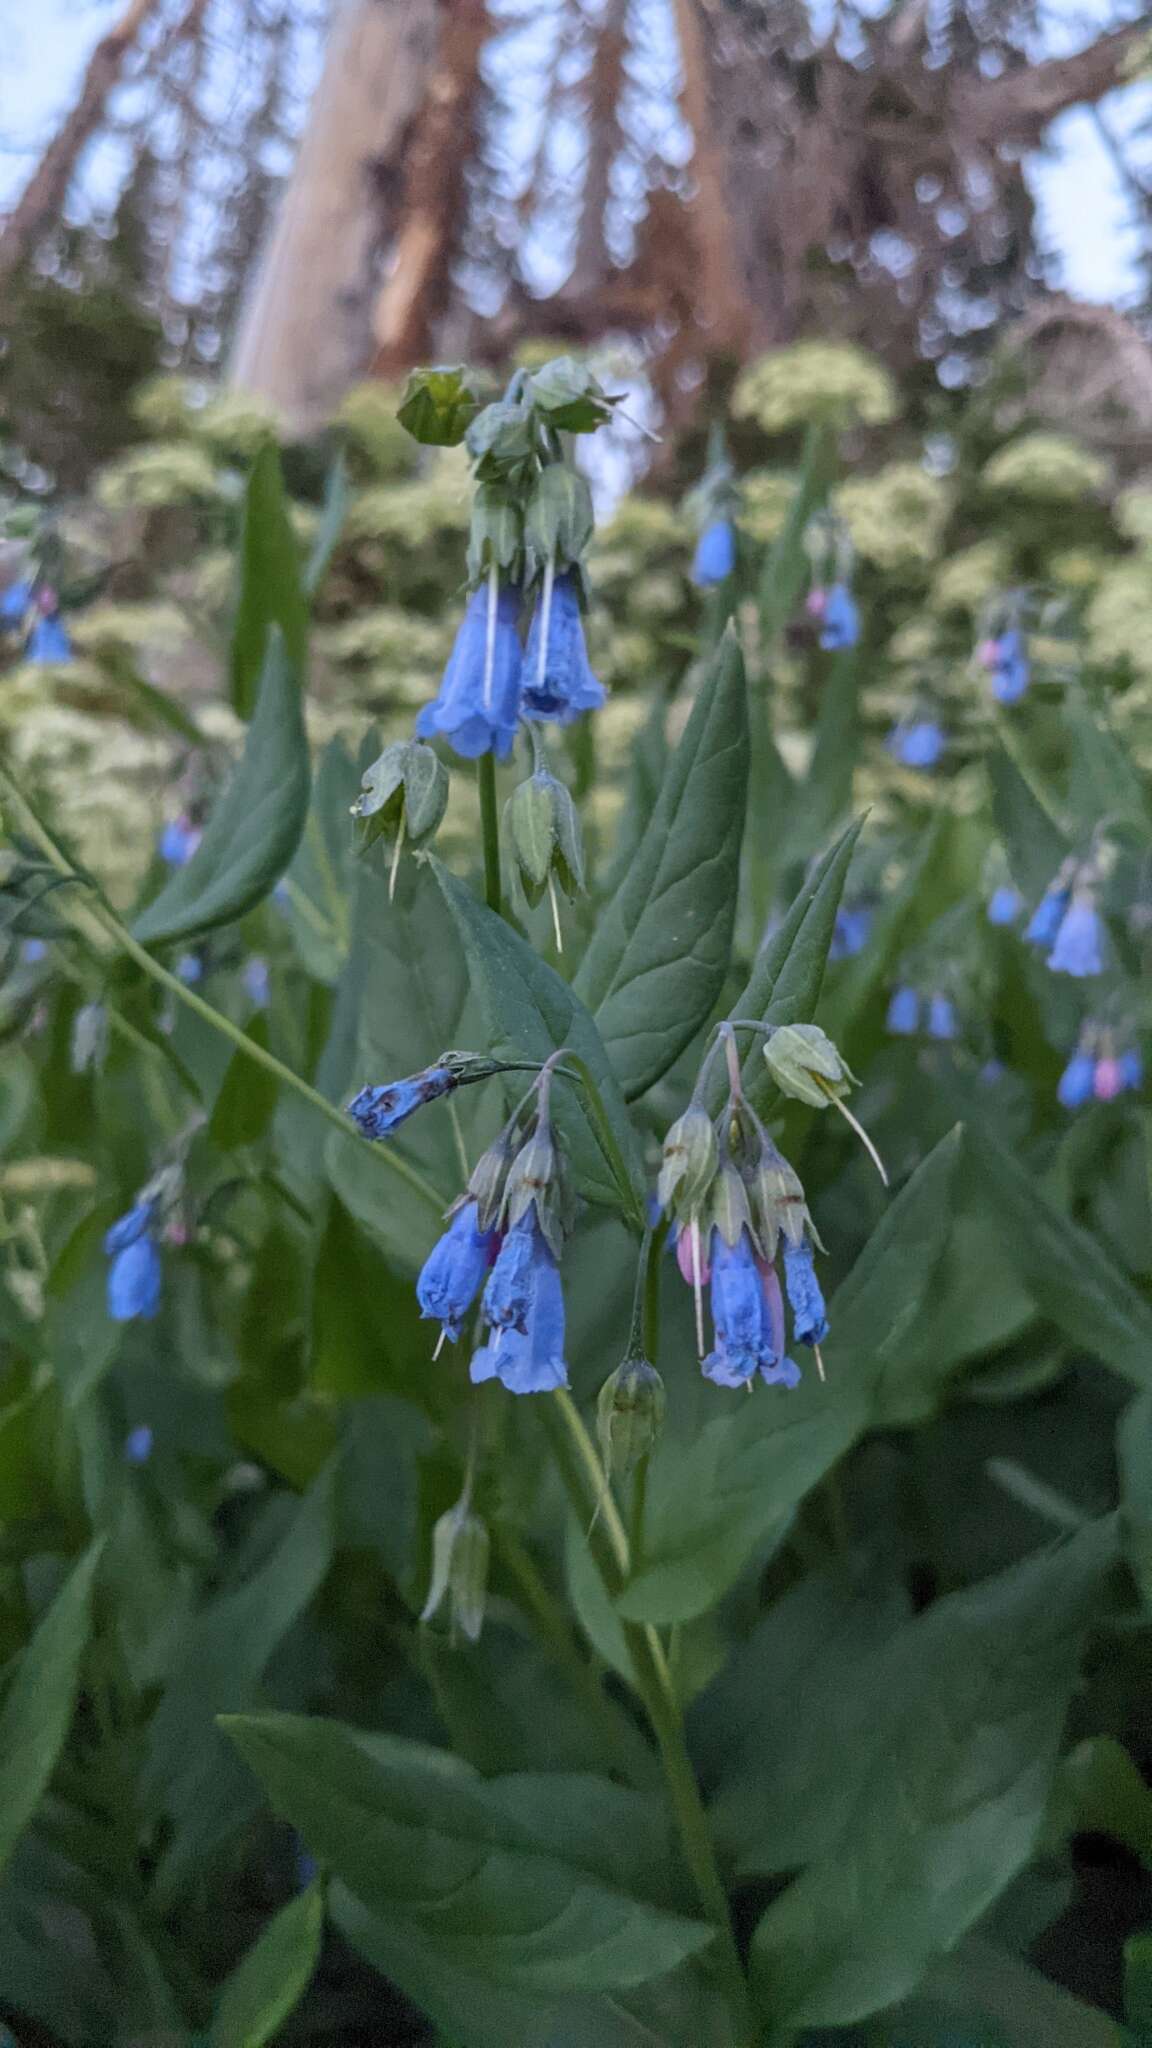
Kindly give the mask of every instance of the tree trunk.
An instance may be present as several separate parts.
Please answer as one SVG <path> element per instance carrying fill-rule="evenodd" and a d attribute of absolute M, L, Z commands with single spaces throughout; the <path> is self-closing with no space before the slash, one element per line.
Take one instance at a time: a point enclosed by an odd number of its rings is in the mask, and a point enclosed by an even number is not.
<path fill-rule="evenodd" d="M 131 0 L 120 20 L 98 43 L 90 59 L 77 100 L 44 153 L 0 233 L 0 283 L 9 277 L 31 257 L 40 239 L 59 220 L 80 155 L 102 122 L 109 96 L 117 84 L 126 58 L 149 16 L 154 12 L 159 0 Z"/>
<path fill-rule="evenodd" d="M 326 421 L 351 383 L 367 372 L 372 353 L 372 305 L 381 250 L 397 215 L 403 184 L 403 161 L 416 116 L 424 102 L 436 51 L 441 8 L 438 0 L 342 0 L 331 27 L 324 68 L 313 99 L 308 124 L 270 242 L 242 318 L 231 370 L 232 383 L 274 404 L 291 430 L 303 433 Z"/>

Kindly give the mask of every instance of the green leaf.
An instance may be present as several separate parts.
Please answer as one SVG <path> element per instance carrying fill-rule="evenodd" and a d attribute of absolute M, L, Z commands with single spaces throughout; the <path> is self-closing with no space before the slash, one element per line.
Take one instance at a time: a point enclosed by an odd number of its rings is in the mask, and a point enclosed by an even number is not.
<path fill-rule="evenodd" d="M 431 864 L 450 910 L 488 1030 L 489 1048 L 496 1056 L 542 1061 L 564 1045 L 570 1047 L 586 1064 L 599 1088 L 612 1129 L 628 1170 L 633 1190 L 633 1214 L 643 1215 L 645 1189 L 636 1138 L 596 1024 L 573 991 L 508 924 L 482 904 L 434 859 Z M 624 1196 L 587 1110 L 583 1091 L 576 1082 L 558 1079 L 552 1091 L 552 1117 L 569 1150 L 578 1189 L 589 1200 L 623 1212 Z"/>
<path fill-rule="evenodd" d="M 1114 734 L 1102 702 L 1093 702 L 1082 689 L 1070 689 L 1064 699 L 1064 721 L 1070 743 L 1070 801 L 1075 814 L 1085 829 L 1105 821 L 1123 821 L 1146 831 L 1150 820 L 1145 784 L 1130 755 Z"/>
<path fill-rule="evenodd" d="M 1062 829 L 1017 760 L 1001 745 L 990 752 L 987 765 L 991 791 L 993 819 L 1006 853 L 1011 874 L 1030 903 L 1037 902 L 1060 867 L 1069 849 Z"/>
<path fill-rule="evenodd" d="M 400 423 L 414 439 L 425 445 L 454 446 L 460 443 L 479 409 L 480 399 L 476 379 L 468 367 L 460 365 L 416 369 L 410 373 L 397 414 Z"/>
<path fill-rule="evenodd" d="M 356 851 L 350 811 L 360 789 L 360 770 L 339 739 L 331 741 L 319 759 L 305 829 L 282 884 L 283 910 L 297 953 L 309 976 L 328 984 L 336 983 L 348 955 L 356 880 Z"/>
<path fill-rule="evenodd" d="M 764 1914 L 752 1943 L 753 1988 L 760 2012 L 787 2038 L 796 2027 L 849 2024 L 889 2005 L 915 1988 L 931 1959 L 947 1950 L 978 1920 L 1033 1855 L 1041 1834 L 1057 1753 L 1084 1640 L 1115 1552 L 1114 1529 L 1104 1522 L 988 1581 L 942 1600 L 897 1636 L 871 1669 L 868 1691 L 873 1710 L 854 1746 L 841 1748 L 841 1775 L 855 1778 L 856 1790 L 826 1851 Z"/>
<path fill-rule="evenodd" d="M 240 761 L 210 817 L 202 839 L 190 861 L 176 872 L 134 922 L 134 937 L 151 947 L 187 939 L 243 916 L 269 893 L 292 859 L 307 817 L 310 779 L 309 758 L 300 700 L 299 675 L 278 635 L 269 644 L 256 710 Z"/>
<path fill-rule="evenodd" d="M 1128 1561 L 1145 1603 L 1152 1605 L 1152 1394 L 1152 1390 L 1142 1394 L 1126 1408 L 1118 1423 L 1116 1444 L 1120 1483 L 1123 1533 Z"/>
<path fill-rule="evenodd" d="M 864 818 L 853 821 L 813 871 L 778 928 L 755 961 L 748 981 L 729 1014 L 777 1025 L 812 1021 L 819 1001 L 836 915 L 857 840 Z M 756 1105 L 765 1104 L 774 1088 L 762 1057 L 762 1041 L 756 1040 L 744 1063 L 745 1088 Z M 710 1107 L 718 1111 L 723 1095 L 723 1082 L 718 1076 L 711 1090 Z"/>
<path fill-rule="evenodd" d="M 256 1063 L 238 1047 L 229 1063 L 210 1119 L 209 1132 L 212 1142 L 224 1150 L 255 1143 L 264 1136 L 274 1115 L 279 1089 L 278 1077 Z M 269 1031 L 267 1015 L 257 1012 L 245 1027 L 248 1038 L 263 1050 L 269 1050 Z"/>
<path fill-rule="evenodd" d="M 341 536 L 350 501 L 348 469 L 344 455 L 340 452 L 330 467 L 326 483 L 322 512 L 304 574 L 304 588 L 308 599 L 314 598 L 321 585 Z"/>
<path fill-rule="evenodd" d="M 651 821 L 611 901 L 600 913 L 596 930 L 574 982 L 576 992 L 594 1016 L 626 1100 L 634 1100 L 663 1076 L 709 1017 L 723 987 L 729 964 L 747 787 L 748 731 L 743 661 L 734 634 L 726 632 L 702 685 L 678 748 L 672 755 Z"/>
<path fill-rule="evenodd" d="M 184 705 L 157 688 L 142 675 L 125 650 L 117 645 L 100 648 L 96 658 L 100 667 L 133 701 L 133 709 L 141 714 L 140 723 L 160 726 L 179 735 L 194 746 L 203 747 L 207 744 L 204 734 Z"/>
<path fill-rule="evenodd" d="M 270 441 L 259 450 L 252 464 L 245 495 L 240 548 L 240 592 L 231 648 L 231 686 L 233 706 L 243 719 L 252 716 L 269 657 L 273 627 L 278 628 L 288 663 L 301 687 L 306 673 L 308 644 L 308 607 L 301 576 L 299 547 L 292 526 L 278 449 Z"/>
<path fill-rule="evenodd" d="M 1125 1845 L 1152 1871 L 1152 1791 L 1128 1751 L 1112 1736 L 1095 1736 L 1080 1742 L 1061 1764 L 1057 1789 L 1057 1811 L 1066 1806 L 1068 1831 L 1106 1834 Z"/>
<path fill-rule="evenodd" d="M 835 1385 L 823 1385 L 811 1368 L 802 1387 L 790 1393 L 756 1387 L 751 1395 L 735 1394 L 728 1414 L 718 1416 L 690 1440 L 663 1439 L 652 1460 L 642 1567 L 617 1598 L 618 1612 L 627 1619 L 663 1626 L 688 1620 L 712 1606 L 731 1585 L 758 1544 L 782 1538 L 794 1508 L 844 1454 L 863 1427 L 867 1410 L 863 1385 L 845 1373 Z"/>
<path fill-rule="evenodd" d="M 803 539 L 813 516 L 827 498 L 835 463 L 835 438 L 828 426 L 818 423 L 808 428 L 800 473 L 784 526 L 765 554 L 760 586 L 761 632 L 765 645 L 771 644 L 793 613 L 808 572 L 808 558 Z"/>
<path fill-rule="evenodd" d="M 986 1127 L 967 1131 L 964 1150 L 980 1200 L 1000 1218 L 1015 1266 L 1042 1314 L 1100 1361 L 1141 1388 L 1152 1386 L 1152 1310 L 1094 1238 L 1058 1210 L 1038 1183 Z"/>
<path fill-rule="evenodd" d="M 278 1912 L 228 1978 L 220 1996 L 212 2026 L 212 2048 L 266 2048 L 305 1992 L 319 1959 L 325 1917 L 324 1886 L 317 1880 Z"/>
<path fill-rule="evenodd" d="M 7 1862 L 19 1838 L 40 1803 L 67 1737 L 75 1705 L 81 1661 L 89 1636 L 92 1589 L 103 1546 L 99 1540 L 86 1551 L 63 1584 L 24 1651 L 0 1713 L 0 1870 Z"/>
<path fill-rule="evenodd" d="M 497 1985 L 533 1992 L 593 1991 L 636 1984 L 667 1971 L 711 1940 L 711 1929 L 631 1893 L 628 1887 L 648 1870 L 653 1819 L 640 1797 L 596 1778 L 518 1776 L 484 1782 L 458 1763 L 397 1738 L 363 1738 L 334 1722 L 275 1715 L 227 1718 L 224 1727 L 269 1794 L 273 1807 L 389 1929 L 427 1937 L 444 1958 Z"/>

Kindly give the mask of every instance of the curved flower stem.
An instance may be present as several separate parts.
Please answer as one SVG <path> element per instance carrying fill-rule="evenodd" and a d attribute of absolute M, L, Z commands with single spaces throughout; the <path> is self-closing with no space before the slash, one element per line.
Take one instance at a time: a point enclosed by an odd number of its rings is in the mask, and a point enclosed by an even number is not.
<path fill-rule="evenodd" d="M 503 904 L 498 811 L 494 755 L 490 751 L 480 756 L 478 764 L 478 778 L 482 826 L 485 884 L 485 899 L 488 907 L 498 915 L 503 915 Z"/>
<path fill-rule="evenodd" d="M 29 836 L 61 874 L 77 877 L 92 892 L 86 901 L 69 909 L 74 930 L 90 941 L 103 938 L 134 960 L 150 978 L 241 1050 L 245 1055 L 299 1095 L 349 1139 L 357 1137 L 342 1110 L 319 1094 L 311 1085 L 152 957 L 74 866 L 42 822 L 10 772 L 0 766 L 0 790 L 18 805 Z M 441 1216 L 447 1204 L 439 1191 L 399 1154 L 379 1144 L 369 1144 L 367 1150 Z"/>
<path fill-rule="evenodd" d="M 734 2017 L 737 2048 L 751 2048 L 754 2038 L 745 1977 L 736 1943 L 707 1817 L 686 1745 L 680 1711 L 663 1646 L 654 1627 L 626 1621 L 623 1626 L 635 1688 L 656 1736 L 667 1790 L 685 1859 L 703 1911 L 716 1930 L 715 1963 Z M 573 1509 L 588 1531 L 589 1548 L 608 1597 L 614 1600 L 626 1582 L 631 1560 L 628 1537 L 590 1436 L 569 1393 L 560 1390 L 542 1409 L 552 1448 Z"/>

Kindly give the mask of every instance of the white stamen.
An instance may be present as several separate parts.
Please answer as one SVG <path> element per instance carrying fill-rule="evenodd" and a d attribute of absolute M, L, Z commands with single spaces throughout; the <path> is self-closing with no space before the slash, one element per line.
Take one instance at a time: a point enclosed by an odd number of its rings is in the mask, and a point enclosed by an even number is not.
<path fill-rule="evenodd" d="M 701 1260 L 699 1222 L 693 1219 L 691 1230 L 693 1279 L 698 1355 L 702 1359 L 705 1355 L 705 1348 L 703 1318 Z"/>
<path fill-rule="evenodd" d="M 550 622 L 553 596 L 555 569 L 554 558 L 550 557 L 546 565 L 540 603 L 540 637 L 536 681 L 536 689 L 541 694 L 544 689 L 549 647 Z"/>
<path fill-rule="evenodd" d="M 885 1187 L 889 1185 L 888 1175 L 876 1147 L 863 1127 L 839 1097 L 829 1095 L 830 1099 L 843 1116 L 860 1139 L 873 1162 Z"/>
<path fill-rule="evenodd" d="M 550 872 L 548 879 L 548 891 L 551 909 L 556 944 L 558 952 L 563 953 L 563 943 L 554 878 Z"/>
<path fill-rule="evenodd" d="M 491 714 L 494 683 L 495 653 L 499 584 L 498 567 L 493 563 L 489 573 L 488 603 L 483 690 L 483 700 L 486 713 Z"/>
<path fill-rule="evenodd" d="M 447 1327 L 443 1325 L 432 1356 L 434 1362 L 438 1359 L 443 1348 L 448 1338 Z"/>
<path fill-rule="evenodd" d="M 389 881 L 389 901 L 394 900 L 394 896 L 402 847 L 405 835 L 405 819 L 402 810 L 390 868 Z"/>
<path fill-rule="evenodd" d="M 821 1352 L 818 1345 L 813 1345 L 813 1350 L 819 1377 L 822 1382 L 826 1382 L 826 1376 Z"/>

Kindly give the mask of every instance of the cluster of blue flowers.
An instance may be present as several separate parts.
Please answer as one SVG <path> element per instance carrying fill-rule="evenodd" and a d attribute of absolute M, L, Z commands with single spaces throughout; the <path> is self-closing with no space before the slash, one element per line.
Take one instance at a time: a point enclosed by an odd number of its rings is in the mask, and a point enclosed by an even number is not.
<path fill-rule="evenodd" d="M 806 601 L 807 614 L 819 623 L 819 646 L 826 651 L 839 651 L 856 646 L 860 635 L 860 615 L 855 599 L 846 582 L 838 579 L 829 586 L 817 585 L 812 588 Z"/>
<path fill-rule="evenodd" d="M 977 660 L 989 675 L 991 692 L 997 702 L 1007 705 L 1018 703 L 1028 689 L 1031 679 L 1031 669 L 1024 635 L 1018 626 L 1013 624 L 980 642 L 977 649 Z"/>
<path fill-rule="evenodd" d="M 1057 1089 L 1058 1100 L 1065 1109 L 1076 1110 L 1091 1101 L 1111 1101 L 1123 1093 L 1139 1090 L 1143 1084 L 1144 1068 L 1140 1052 L 1132 1046 L 1117 1052 L 1115 1033 L 1090 1021 L 1085 1027 L 1076 1050 L 1062 1073 Z"/>
<path fill-rule="evenodd" d="M 73 653 L 71 640 L 63 620 L 56 592 L 46 584 L 37 585 L 25 579 L 18 579 L 7 586 L 0 594 L 0 630 L 19 635 L 23 640 L 23 656 L 29 662 L 46 665 L 70 663 Z"/>
<path fill-rule="evenodd" d="M 1067 861 L 1046 890 L 1024 931 L 1025 939 L 1045 954 L 1050 969 L 1079 979 L 1100 975 L 1105 971 L 1106 933 L 1089 867 Z"/>
<path fill-rule="evenodd" d="M 895 1035 L 912 1036 L 924 1033 L 935 1040 L 954 1040 L 959 1034 L 959 1024 L 954 1003 L 947 994 L 937 991 L 924 996 L 910 984 L 902 984 L 895 989 L 889 1001 L 886 1020 L 888 1030 Z"/>

